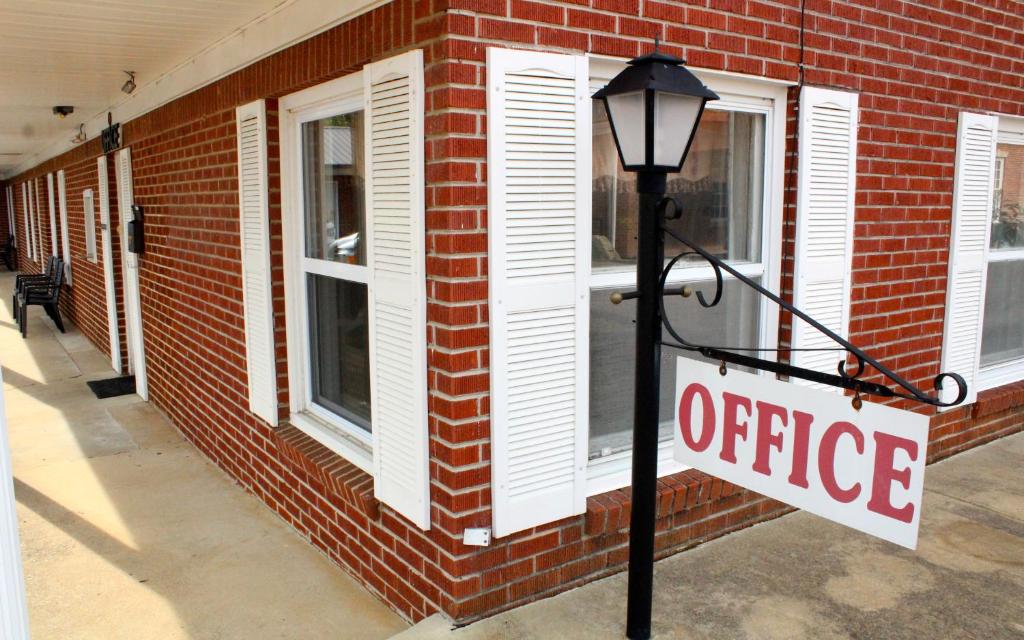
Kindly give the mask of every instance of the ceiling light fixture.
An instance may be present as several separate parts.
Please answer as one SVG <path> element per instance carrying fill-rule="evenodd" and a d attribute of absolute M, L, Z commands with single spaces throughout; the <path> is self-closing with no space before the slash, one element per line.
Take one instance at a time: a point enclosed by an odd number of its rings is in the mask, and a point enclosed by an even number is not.
<path fill-rule="evenodd" d="M 63 119 L 75 111 L 73 106 L 54 106 L 52 110 L 54 115 L 58 116 L 61 119 Z"/>
<path fill-rule="evenodd" d="M 129 94 L 133 93 L 136 88 L 135 77 L 135 71 L 123 71 L 130 77 L 123 85 L 121 89 L 123 93 Z"/>

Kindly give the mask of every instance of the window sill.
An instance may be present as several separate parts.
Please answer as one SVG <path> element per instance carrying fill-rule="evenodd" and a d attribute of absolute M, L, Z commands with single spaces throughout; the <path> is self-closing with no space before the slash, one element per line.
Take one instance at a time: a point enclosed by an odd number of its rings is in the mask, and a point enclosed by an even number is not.
<path fill-rule="evenodd" d="M 313 478 L 324 487 L 325 491 L 340 497 L 344 501 L 353 505 L 369 518 L 375 520 L 379 517 L 380 509 L 379 502 L 374 496 L 374 483 L 373 476 L 325 446 L 294 424 L 285 424 L 275 432 L 282 455 L 285 461 L 295 469 L 300 479 Z"/>
<path fill-rule="evenodd" d="M 632 449 L 592 460 L 588 463 L 586 492 L 588 497 L 627 487 L 631 484 Z M 689 468 L 673 460 L 673 440 L 669 439 L 659 442 L 658 463 L 658 473 L 659 477 L 684 471 Z"/>
<path fill-rule="evenodd" d="M 700 520 L 716 513 L 727 520 L 739 518 L 742 506 L 755 511 L 758 517 L 774 517 L 796 509 L 778 501 L 765 498 L 751 491 L 696 470 L 692 469 L 659 478 L 656 501 L 657 519 L 661 521 L 686 511 L 683 516 L 671 520 L 676 525 L 682 525 Z M 585 535 L 596 536 L 627 530 L 630 526 L 631 498 L 628 489 L 621 489 L 588 498 L 584 527 Z"/>
<path fill-rule="evenodd" d="M 373 459 L 372 450 L 364 443 L 354 437 L 350 436 L 310 413 L 293 413 L 290 417 L 290 423 L 323 446 L 372 476 L 373 472 Z"/>
<path fill-rule="evenodd" d="M 976 419 L 992 415 L 1007 410 L 1024 406 L 1024 381 L 1018 381 L 1012 383 L 980 391 L 972 409 L 972 417 Z"/>

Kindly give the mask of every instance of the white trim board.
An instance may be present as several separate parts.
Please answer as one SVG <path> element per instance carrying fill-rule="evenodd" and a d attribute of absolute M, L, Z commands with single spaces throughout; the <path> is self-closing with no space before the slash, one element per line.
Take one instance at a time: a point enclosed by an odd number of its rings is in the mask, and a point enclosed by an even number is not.
<path fill-rule="evenodd" d="M 12 640 L 29 640 L 29 626 L 19 540 L 18 524 L 13 483 L 13 471 L 8 446 L 7 427 L 3 393 L 2 374 L 0 374 L 0 638 Z"/>
<path fill-rule="evenodd" d="M 129 122 L 174 100 L 223 78 L 260 60 L 389 2 L 391 0 L 348 0 L 341 2 L 330 0 L 286 0 L 275 8 L 238 29 L 154 80 L 138 87 L 132 95 L 88 118 L 83 125 L 89 139 L 97 137 L 107 126 L 107 112 L 112 113 L 114 122 Z M 26 154 L 25 159 L 0 178 L 5 179 L 18 175 L 77 146 L 68 140 L 78 128 L 69 124 L 69 129 L 36 153 Z"/>

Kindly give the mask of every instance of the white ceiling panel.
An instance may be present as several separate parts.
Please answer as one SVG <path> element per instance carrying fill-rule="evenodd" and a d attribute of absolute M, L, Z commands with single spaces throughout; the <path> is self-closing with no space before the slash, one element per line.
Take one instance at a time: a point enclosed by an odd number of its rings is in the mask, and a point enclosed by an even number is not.
<path fill-rule="evenodd" d="M 127 77 L 122 70 L 135 70 L 138 87 L 151 82 L 277 7 L 292 4 L 294 0 L 0 0 L 0 175 L 10 172 L 33 152 L 74 136 L 78 124 L 89 120 L 127 98 L 119 91 Z M 52 114 L 53 105 L 73 105 L 76 113 L 62 121 Z"/>

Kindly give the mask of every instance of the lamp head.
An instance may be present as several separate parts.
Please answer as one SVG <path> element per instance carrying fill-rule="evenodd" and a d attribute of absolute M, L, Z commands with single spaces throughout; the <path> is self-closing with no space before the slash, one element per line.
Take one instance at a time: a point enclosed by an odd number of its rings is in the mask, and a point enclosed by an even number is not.
<path fill-rule="evenodd" d="M 626 171 L 672 173 L 680 170 L 693 139 L 706 102 L 720 98 L 686 68 L 683 60 L 659 51 L 656 46 L 654 51 L 629 62 L 628 66 L 592 97 L 604 103 L 621 162 Z"/>

